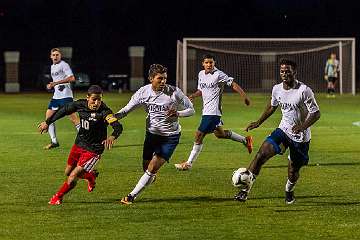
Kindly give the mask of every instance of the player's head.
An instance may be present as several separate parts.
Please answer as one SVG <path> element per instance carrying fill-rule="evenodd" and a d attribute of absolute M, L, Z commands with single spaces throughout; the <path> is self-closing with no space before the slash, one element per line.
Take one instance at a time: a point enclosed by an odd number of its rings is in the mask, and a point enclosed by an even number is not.
<path fill-rule="evenodd" d="M 280 62 L 280 76 L 282 81 L 288 85 L 292 85 L 293 81 L 294 83 L 296 73 L 297 65 L 294 61 L 287 59 L 281 59 Z"/>
<path fill-rule="evenodd" d="M 336 53 L 331 53 L 330 56 L 330 58 L 334 60 L 335 58 L 336 60 Z"/>
<path fill-rule="evenodd" d="M 212 72 L 214 70 L 215 64 L 215 57 L 213 55 L 209 54 L 205 54 L 204 56 L 203 54 L 202 61 L 202 65 L 206 73 Z"/>
<path fill-rule="evenodd" d="M 91 85 L 88 90 L 87 96 L 87 100 L 88 108 L 92 110 L 98 110 L 102 102 L 103 91 L 101 87 L 97 85 Z"/>
<path fill-rule="evenodd" d="M 156 91 L 161 91 L 164 89 L 167 79 L 167 68 L 160 64 L 152 64 L 149 69 L 148 76 L 148 78 L 151 84 L 152 84 L 152 88 Z"/>
<path fill-rule="evenodd" d="M 61 60 L 62 54 L 59 48 L 52 48 L 50 51 L 50 57 L 53 62 L 53 64 L 56 64 L 60 62 Z"/>

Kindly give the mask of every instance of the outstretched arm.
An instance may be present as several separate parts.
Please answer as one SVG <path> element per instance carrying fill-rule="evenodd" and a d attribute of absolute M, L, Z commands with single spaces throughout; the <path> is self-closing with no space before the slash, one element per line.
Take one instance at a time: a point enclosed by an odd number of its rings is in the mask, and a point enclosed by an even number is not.
<path fill-rule="evenodd" d="M 243 99 L 244 97 L 244 101 L 247 106 L 250 105 L 250 101 L 245 92 L 237 83 L 233 81 L 232 84 L 232 89 L 240 94 Z"/>
<path fill-rule="evenodd" d="M 272 106 L 270 102 L 269 102 L 264 111 L 260 117 L 256 122 L 252 122 L 247 126 L 245 130 L 248 131 L 258 127 L 268 118 L 276 111 L 277 107 L 278 106 Z"/>

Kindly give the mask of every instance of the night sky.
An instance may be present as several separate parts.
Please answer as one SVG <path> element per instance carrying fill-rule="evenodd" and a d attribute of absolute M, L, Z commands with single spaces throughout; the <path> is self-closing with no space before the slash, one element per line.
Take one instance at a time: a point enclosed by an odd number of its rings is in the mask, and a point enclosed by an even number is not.
<path fill-rule="evenodd" d="M 72 46 L 74 50 L 72 65 L 80 71 L 88 72 L 94 82 L 104 73 L 129 73 L 128 47 L 132 45 L 145 45 L 145 65 L 146 69 L 151 63 L 161 63 L 169 67 L 170 82 L 175 79 L 176 41 L 186 37 L 359 37 L 360 31 L 360 10 L 355 1 L 311 0 L 266 1 L 256 0 L 247 1 L 237 0 L 162 1 L 150 0 L 146 1 L 130 0 L 105 1 L 99 0 L 76 0 L 50 1 L 46 0 L 8 1 L 0 0 L 0 50 L 21 50 L 22 72 L 21 78 L 35 79 L 41 65 L 49 64 L 49 49 L 59 46 Z M 3 58 L 0 62 L 3 66 Z"/>

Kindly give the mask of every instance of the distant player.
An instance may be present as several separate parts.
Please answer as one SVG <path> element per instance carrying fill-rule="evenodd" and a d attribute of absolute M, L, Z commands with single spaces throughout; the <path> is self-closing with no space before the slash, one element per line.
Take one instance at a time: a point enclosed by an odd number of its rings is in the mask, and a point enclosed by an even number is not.
<path fill-rule="evenodd" d="M 88 180 L 88 191 L 92 192 L 96 183 L 95 181 L 98 173 L 94 168 L 101 156 L 105 148 L 110 149 L 122 131 L 122 126 L 114 116 L 112 111 L 102 101 L 102 89 L 96 85 L 89 86 L 87 97 L 86 99 L 80 99 L 74 102 L 69 103 L 61 107 L 60 109 L 39 125 L 39 130 L 41 133 L 47 130 L 50 124 L 63 117 L 72 114 L 76 112 L 80 115 L 81 125 L 74 144 L 70 152 L 65 170 L 65 172 L 67 179 L 57 193 L 50 199 L 49 204 L 52 205 L 57 205 L 61 204 L 65 194 L 75 187 L 78 179 L 81 178 Z M 113 130 L 112 134 L 107 137 L 107 126 L 112 125 Z"/>
<path fill-rule="evenodd" d="M 215 60 L 214 56 L 208 54 L 203 56 L 202 65 L 204 70 L 200 71 L 198 77 L 198 88 L 196 92 L 190 95 L 190 101 L 199 96 L 202 96 L 203 104 L 202 117 L 200 125 L 195 133 L 195 141 L 191 152 L 187 161 L 174 165 L 179 170 L 188 170 L 192 168 L 192 166 L 203 148 L 203 140 L 207 134 L 213 133 L 217 138 L 228 139 L 242 143 L 247 149 L 250 154 L 252 152 L 253 144 L 253 140 L 251 136 L 245 137 L 230 130 L 223 129 L 223 123 L 221 119 L 222 113 L 222 109 L 221 102 L 223 90 L 225 86 L 229 86 L 243 97 L 246 105 L 250 105 L 250 101 L 243 90 L 234 80 L 234 79 L 215 67 Z"/>
<path fill-rule="evenodd" d="M 339 73 L 339 60 L 336 59 L 336 55 L 335 53 L 331 53 L 330 58 L 327 60 L 325 68 L 325 73 L 324 77 L 327 82 L 327 90 L 328 94 L 327 97 L 335 97 L 335 87 L 338 79 Z"/>
<path fill-rule="evenodd" d="M 54 93 L 52 98 L 48 106 L 46 113 L 46 119 L 50 117 L 57 110 L 62 106 L 68 103 L 73 101 L 73 93 L 71 89 L 70 83 L 76 80 L 69 65 L 69 64 L 62 60 L 61 59 L 62 56 L 60 51 L 57 47 L 50 50 L 50 57 L 52 61 L 51 70 L 51 76 L 53 81 L 47 84 L 47 89 L 54 89 Z M 56 136 L 56 130 L 55 125 L 53 122 L 49 127 L 48 131 L 52 142 L 43 148 L 48 150 L 60 146 Z M 75 112 L 68 117 L 75 126 L 78 131 L 79 129 L 79 119 Z"/>
<path fill-rule="evenodd" d="M 159 64 L 154 64 L 150 66 L 148 77 L 151 83 L 142 87 L 131 97 L 127 105 L 120 110 L 115 116 L 119 119 L 124 117 L 133 110 L 138 107 L 143 106 L 147 112 L 146 123 L 146 134 L 143 149 L 143 167 L 144 173 L 133 190 L 125 197 L 121 199 L 121 204 L 131 204 L 139 196 L 140 192 L 153 182 L 158 171 L 164 163 L 169 161 L 180 139 L 181 128 L 178 117 L 187 117 L 193 115 L 195 111 L 191 102 L 183 93 L 179 88 L 166 84 L 167 78 L 167 68 Z"/>
<path fill-rule="evenodd" d="M 302 167 L 308 164 L 309 158 L 308 154 L 311 135 L 310 128 L 320 117 L 320 112 L 313 93 L 311 89 L 303 83 L 296 79 L 296 63 L 290 60 L 284 59 L 280 61 L 280 75 L 282 83 L 278 84 L 273 87 L 271 99 L 265 110 L 258 121 L 250 123 L 246 129 L 247 131 L 258 127 L 268 118 L 274 113 L 276 109 L 280 106 L 282 114 L 282 118 L 279 127 L 274 130 L 265 140 L 248 168 L 248 174 L 252 182 L 244 188 L 235 196 L 235 200 L 242 201 L 246 201 L 249 192 L 255 179 L 255 177 L 259 175 L 262 165 L 266 163 L 269 159 L 277 154 L 283 154 L 289 147 L 290 151 L 288 158 L 288 179 L 285 188 L 285 202 L 290 205 L 295 201 L 294 192 L 295 185 L 299 177 L 299 172 Z"/>

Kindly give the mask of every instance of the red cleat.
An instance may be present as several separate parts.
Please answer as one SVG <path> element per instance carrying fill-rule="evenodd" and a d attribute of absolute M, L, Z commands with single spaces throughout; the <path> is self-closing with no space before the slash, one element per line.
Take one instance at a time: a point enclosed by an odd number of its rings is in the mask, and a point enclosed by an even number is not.
<path fill-rule="evenodd" d="M 246 146 L 249 153 L 250 154 L 253 150 L 253 137 L 251 136 L 247 136 L 246 139 Z"/>
<path fill-rule="evenodd" d="M 96 179 L 99 174 L 100 173 L 96 170 L 94 170 L 90 172 L 94 176 L 93 180 L 88 180 L 88 192 L 92 192 L 94 190 L 96 183 Z"/>
<path fill-rule="evenodd" d="M 62 199 L 57 196 L 57 194 L 55 194 L 50 200 L 48 203 L 48 204 L 53 205 L 61 205 L 62 203 Z"/>

